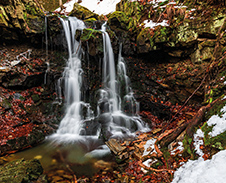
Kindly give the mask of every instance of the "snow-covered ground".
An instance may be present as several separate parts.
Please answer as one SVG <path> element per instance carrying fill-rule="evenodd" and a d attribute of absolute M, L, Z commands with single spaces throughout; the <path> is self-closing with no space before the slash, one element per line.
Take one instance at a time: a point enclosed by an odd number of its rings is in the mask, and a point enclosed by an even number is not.
<path fill-rule="evenodd" d="M 190 160 L 182 166 L 175 172 L 174 177 L 172 183 L 222 183 L 226 181 L 226 150 L 222 151 L 221 151 L 213 156 L 212 159 L 204 161 L 205 160 L 201 157 L 197 160 Z"/>

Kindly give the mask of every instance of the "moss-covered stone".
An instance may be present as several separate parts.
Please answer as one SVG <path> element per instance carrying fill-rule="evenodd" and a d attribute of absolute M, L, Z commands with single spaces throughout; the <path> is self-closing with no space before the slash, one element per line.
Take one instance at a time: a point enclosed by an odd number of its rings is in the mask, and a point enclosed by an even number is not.
<path fill-rule="evenodd" d="M 197 41 L 198 35 L 198 34 L 195 30 L 191 29 L 189 25 L 182 25 L 178 27 L 176 38 L 176 42 L 178 42 L 183 46 L 190 44 L 192 44 Z"/>
<path fill-rule="evenodd" d="M 98 19 L 98 15 L 92 12 L 88 9 L 82 6 L 77 3 L 75 3 L 72 11 L 70 12 L 69 16 L 74 16 L 78 18 L 78 19 L 85 20 L 92 18 Z"/>
<path fill-rule="evenodd" d="M 10 3 L 0 3 L 0 24 L 1 28 L 0 33 L 3 38 L 3 40 L 13 39 L 18 40 L 22 39 L 26 37 L 30 37 L 33 33 L 37 34 L 36 33 L 40 34 L 43 33 L 44 23 L 44 13 L 42 8 L 36 1 L 32 0 L 12 0 L 8 2 Z M 14 36 L 9 36 L 12 35 Z"/>
<path fill-rule="evenodd" d="M 20 159 L 8 163 L 1 167 L 0 168 L 0 182 L 5 183 L 28 183 L 37 180 L 42 173 L 43 173 L 43 169 L 39 161 L 35 159 L 26 161 L 24 159 Z"/>
<path fill-rule="evenodd" d="M 33 101 L 36 103 L 37 103 L 40 99 L 39 95 L 36 94 L 31 96 Z"/>
<path fill-rule="evenodd" d="M 226 140 L 225 142 L 226 136 L 226 132 L 224 132 L 214 137 L 213 137 L 208 134 L 212 131 L 213 127 L 214 126 L 208 126 L 207 121 L 201 128 L 204 133 L 204 142 L 205 146 L 209 146 L 211 148 L 215 148 L 219 150 L 221 150 L 226 149 Z"/>
<path fill-rule="evenodd" d="M 90 27 L 94 26 L 94 25 L 97 20 L 96 18 L 90 18 L 88 19 L 87 19 L 84 21 L 87 26 Z"/>
<path fill-rule="evenodd" d="M 0 106 L 7 110 L 11 108 L 12 105 L 11 104 L 9 101 L 10 100 L 4 99 L 1 103 L 0 101 Z"/>
<path fill-rule="evenodd" d="M 124 12 L 118 11 L 116 11 L 112 13 L 108 19 L 108 22 L 107 22 L 111 29 L 116 30 L 114 29 L 128 30 L 127 28 L 128 22 L 128 18 Z"/>
<path fill-rule="evenodd" d="M 84 29 L 80 39 L 84 42 L 88 42 L 88 50 L 87 50 L 90 55 L 94 56 L 98 54 L 103 54 L 103 42 L 102 33 L 101 31 L 88 28 L 89 29 Z M 86 43 L 84 47 L 87 47 L 87 45 Z"/>

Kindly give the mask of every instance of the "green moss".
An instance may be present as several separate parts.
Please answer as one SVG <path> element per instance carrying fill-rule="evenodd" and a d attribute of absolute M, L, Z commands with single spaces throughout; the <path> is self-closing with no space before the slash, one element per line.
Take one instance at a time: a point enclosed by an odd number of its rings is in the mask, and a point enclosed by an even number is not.
<path fill-rule="evenodd" d="M 97 39 L 95 38 L 99 38 L 96 36 L 100 35 L 98 36 L 102 35 L 101 31 L 92 29 L 90 28 L 86 28 L 88 29 L 83 29 L 83 32 L 81 36 L 81 40 L 83 41 L 87 41 L 92 38 Z"/>
<path fill-rule="evenodd" d="M 39 95 L 32 95 L 32 97 L 31 95 L 32 99 L 35 103 L 39 101 L 40 100 Z"/>
<path fill-rule="evenodd" d="M 224 132 L 214 137 L 211 137 L 209 134 L 209 132 L 211 132 L 213 128 L 213 126 L 208 126 L 207 121 L 201 128 L 204 133 L 204 140 L 205 146 L 208 146 L 219 149 L 219 150 L 226 149 L 226 140 L 225 142 L 226 136 L 226 132 Z"/>
<path fill-rule="evenodd" d="M 191 157 L 191 159 L 195 159 L 195 155 L 196 157 L 195 152 L 195 151 L 192 147 L 192 143 L 193 139 L 189 137 L 187 136 L 189 135 L 185 135 L 185 136 L 182 142 L 183 142 L 184 151 L 182 152 L 186 154 L 186 153 L 190 155 Z"/>
<path fill-rule="evenodd" d="M 94 22 L 98 21 L 97 20 L 96 18 L 90 18 L 84 21 L 89 27 L 93 26 Z"/>
<path fill-rule="evenodd" d="M 0 107 L 1 106 L 6 109 L 10 109 L 12 106 L 10 102 L 6 99 L 5 99 L 0 103 Z"/>
<path fill-rule="evenodd" d="M 205 116 L 207 120 L 208 119 L 212 116 L 215 115 L 221 116 L 222 114 L 221 109 L 224 108 L 222 107 L 226 105 L 226 101 L 221 101 L 223 102 L 218 102 L 218 104 L 213 106 L 210 111 L 209 110 Z"/>
<path fill-rule="evenodd" d="M 38 179 L 39 176 L 43 173 L 43 169 L 39 161 L 37 160 L 32 160 L 26 161 L 23 159 L 18 159 L 20 160 L 15 160 L 4 165 L 5 166 L 0 167 L 0 171 L 1 175 L 0 178 L 0 182 L 10 183 L 13 182 L 18 182 L 16 183 L 23 182 L 32 182 Z"/>
<path fill-rule="evenodd" d="M 163 163 L 160 161 L 158 161 L 154 163 L 153 162 L 152 167 L 156 169 L 160 166 L 163 166 Z"/>
<path fill-rule="evenodd" d="M 98 30 L 90 29 L 90 28 L 88 29 L 84 29 L 80 38 L 82 42 L 83 41 L 88 42 L 88 47 L 89 45 L 88 51 L 90 55 L 94 56 L 98 54 L 102 54 L 103 52 L 103 39 L 102 32 Z M 87 48 L 87 45 L 86 46 Z"/>

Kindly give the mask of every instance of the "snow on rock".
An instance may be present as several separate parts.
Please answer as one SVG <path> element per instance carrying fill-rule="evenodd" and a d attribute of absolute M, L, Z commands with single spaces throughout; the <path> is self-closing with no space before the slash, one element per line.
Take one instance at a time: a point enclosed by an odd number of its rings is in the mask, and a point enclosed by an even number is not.
<path fill-rule="evenodd" d="M 153 138 L 153 139 L 148 140 L 144 146 L 144 150 L 143 155 L 144 156 L 148 155 L 150 152 L 155 152 L 156 154 L 156 151 L 154 145 L 156 141 L 157 140 Z"/>
<path fill-rule="evenodd" d="M 184 150 L 183 143 L 184 142 L 178 142 L 177 144 L 179 145 L 169 153 L 172 155 L 174 155 L 178 152 L 182 152 Z"/>
<path fill-rule="evenodd" d="M 149 155 L 147 154 L 151 153 L 157 153 L 155 149 L 154 145 L 156 141 L 156 139 L 152 138 L 153 139 L 149 139 L 144 146 L 144 149 L 143 156 Z M 155 162 L 157 161 L 155 160 L 149 159 L 145 161 L 144 160 L 143 164 L 148 167 L 150 167 L 150 163 L 151 164 Z M 145 173 L 149 172 L 147 171 L 143 168 L 141 168 L 144 173 Z"/>
<path fill-rule="evenodd" d="M 213 115 L 207 122 L 208 126 L 213 126 L 212 132 L 209 132 L 209 135 L 213 137 L 214 137 L 226 131 L 226 106 L 224 106 L 221 110 L 220 112 L 223 113 L 221 117 L 217 115 Z"/>
<path fill-rule="evenodd" d="M 82 2 L 78 4 L 87 8 L 91 11 L 97 14 L 102 15 L 100 14 L 106 15 L 115 11 L 116 9 L 116 4 L 120 2 L 122 0 L 102 0 L 104 1 L 96 0 L 82 0 Z M 66 14 L 72 11 L 74 4 L 75 3 L 79 1 L 77 0 L 72 0 L 62 5 L 66 8 L 61 11 L 61 9 L 59 8 L 54 11 L 58 11 Z"/>
<path fill-rule="evenodd" d="M 161 25 L 162 26 L 169 26 L 167 22 L 169 20 L 163 20 L 163 21 L 158 23 L 154 22 L 151 20 L 146 20 L 143 22 L 144 24 L 145 29 L 147 27 L 148 27 L 152 29 L 153 29 L 157 26 Z"/>
<path fill-rule="evenodd" d="M 200 148 L 200 146 L 204 144 L 203 140 L 204 136 L 204 132 L 200 129 L 198 129 L 194 135 L 194 141 L 193 145 L 194 145 L 196 152 L 201 158 L 204 154 Z"/>
<path fill-rule="evenodd" d="M 212 157 L 212 159 L 204 161 L 201 157 L 197 160 L 190 160 L 182 166 L 175 172 L 174 177 L 172 183 L 220 183 L 225 182 L 226 178 L 226 150 L 219 152 Z"/>

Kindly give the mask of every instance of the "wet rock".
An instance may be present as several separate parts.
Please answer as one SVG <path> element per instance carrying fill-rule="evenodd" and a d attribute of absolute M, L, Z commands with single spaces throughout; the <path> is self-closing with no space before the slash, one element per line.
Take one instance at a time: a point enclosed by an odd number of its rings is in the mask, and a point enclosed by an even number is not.
<path fill-rule="evenodd" d="M 8 163 L 1 167 L 0 168 L 0 182 L 9 182 L 14 183 L 12 182 L 19 183 L 25 182 L 27 183 L 37 180 L 42 173 L 43 173 L 43 169 L 39 161 L 34 159 L 35 160 L 28 160 L 20 159 Z"/>
<path fill-rule="evenodd" d="M 48 125 L 44 124 L 40 124 L 32 130 L 32 132 L 27 135 L 15 138 L 7 141 L 3 144 L 1 145 L 0 154 L 1 155 L 14 151 L 18 151 L 40 143 L 45 140 L 45 136 L 54 132 L 54 129 Z"/>
<path fill-rule="evenodd" d="M 84 29 L 82 34 L 81 37 L 82 42 L 83 46 L 84 49 L 88 51 L 88 52 L 91 56 L 102 55 L 103 55 L 103 39 L 102 32 L 98 30 L 90 29 Z M 87 46 L 87 41 L 88 43 L 88 49 Z"/>

